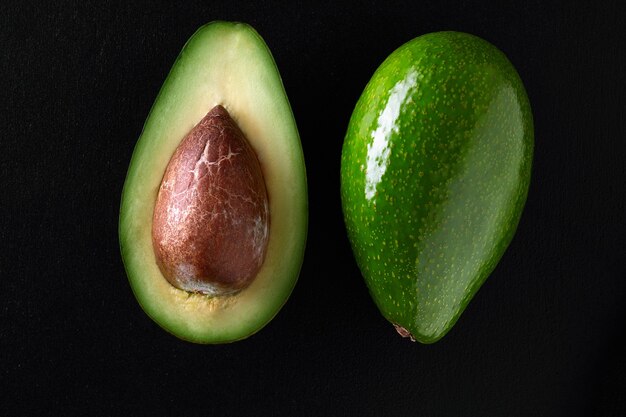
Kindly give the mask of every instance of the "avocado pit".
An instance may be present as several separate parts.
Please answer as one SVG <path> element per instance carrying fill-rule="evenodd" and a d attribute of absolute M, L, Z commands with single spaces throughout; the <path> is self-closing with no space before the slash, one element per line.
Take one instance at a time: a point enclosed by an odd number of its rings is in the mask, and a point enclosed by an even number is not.
<path fill-rule="evenodd" d="M 157 264 L 162 274 L 173 286 L 189 292 L 213 295 L 223 295 L 235 293 L 247 287 L 254 279 L 263 263 L 268 243 L 270 215 L 267 191 L 258 158 L 240 129 L 223 106 L 217 105 L 186 135 L 173 154 L 165 171 L 158 193 L 153 215 L 152 240 Z"/>

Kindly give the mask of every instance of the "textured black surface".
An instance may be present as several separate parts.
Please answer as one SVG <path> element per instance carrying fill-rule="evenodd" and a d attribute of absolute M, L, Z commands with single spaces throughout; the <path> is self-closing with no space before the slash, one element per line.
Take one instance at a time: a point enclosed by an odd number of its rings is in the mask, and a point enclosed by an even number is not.
<path fill-rule="evenodd" d="M 626 416 L 626 271 L 624 266 L 625 182 L 623 143 L 626 132 L 622 18 L 614 1 L 596 7 L 539 1 L 487 6 L 467 3 L 370 1 L 341 5 L 330 2 L 278 4 L 200 1 L 176 6 L 161 2 L 62 2 L 4 1 L 0 3 L 0 295 L 0 415 L 167 415 L 614 416 Z M 164 332 L 144 314 L 131 293 L 119 255 L 117 229 L 119 198 L 131 153 L 154 98 L 185 41 L 200 25 L 215 19 L 244 21 L 253 25 L 266 40 L 279 66 L 300 130 L 307 164 L 310 202 L 310 232 L 302 274 L 293 295 L 278 316 L 257 335 L 232 345 L 200 346 L 182 342 Z M 343 136 L 355 102 L 375 69 L 400 43 L 435 30 L 458 30 L 480 35 L 504 51 L 516 67 L 527 88 L 535 118 L 536 153 L 529 199 L 517 233 L 502 261 L 452 331 L 437 344 L 426 346 L 402 340 L 375 309 L 352 257 L 344 229 L 339 198 L 339 162 Z"/>

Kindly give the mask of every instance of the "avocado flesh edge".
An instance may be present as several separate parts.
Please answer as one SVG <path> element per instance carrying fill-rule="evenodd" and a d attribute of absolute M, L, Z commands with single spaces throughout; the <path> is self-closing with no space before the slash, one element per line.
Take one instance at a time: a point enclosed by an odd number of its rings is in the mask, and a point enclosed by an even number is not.
<path fill-rule="evenodd" d="M 220 343 L 238 340 L 253 334 L 270 321 L 286 301 L 297 281 L 304 253 L 307 227 L 307 190 L 304 160 L 296 124 L 279 74 L 271 54 L 261 37 L 250 26 L 240 23 L 214 22 L 201 27 L 190 39 L 182 50 L 155 101 L 133 153 L 122 195 L 119 229 L 122 256 L 133 292 L 145 312 L 163 328 L 180 338 L 199 343 Z M 216 104 L 222 104 L 241 128 L 259 158 L 268 191 L 271 217 L 269 241 L 265 261 L 258 275 L 250 286 L 236 295 L 223 297 L 212 297 L 184 292 L 170 285 L 161 274 L 155 262 L 151 239 L 152 213 L 159 185 L 171 155 L 187 132 Z"/>

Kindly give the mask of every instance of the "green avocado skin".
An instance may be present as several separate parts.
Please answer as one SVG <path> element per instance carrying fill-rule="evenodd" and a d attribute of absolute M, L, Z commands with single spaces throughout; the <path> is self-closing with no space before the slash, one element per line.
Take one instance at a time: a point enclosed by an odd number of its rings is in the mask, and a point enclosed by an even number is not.
<path fill-rule="evenodd" d="M 532 115 L 525 89 L 515 69 L 502 52 L 486 41 L 472 35 L 456 32 L 437 32 L 415 38 L 394 51 L 378 68 L 359 99 L 352 115 L 342 149 L 341 170 L 341 197 L 346 227 L 356 260 L 374 301 L 387 320 L 409 332 L 413 338 L 423 343 L 434 343 L 448 332 L 499 261 L 515 233 L 528 193 L 534 143 Z"/>

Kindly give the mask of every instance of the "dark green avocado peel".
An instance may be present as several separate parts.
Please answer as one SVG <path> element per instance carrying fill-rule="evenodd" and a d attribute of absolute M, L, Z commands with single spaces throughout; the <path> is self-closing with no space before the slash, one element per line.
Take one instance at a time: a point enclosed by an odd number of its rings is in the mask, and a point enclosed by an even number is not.
<path fill-rule="evenodd" d="M 436 342 L 448 332 L 502 257 L 516 230 L 528 193 L 534 144 L 532 114 L 524 87 L 515 69 L 502 52 L 486 41 L 468 34 L 455 32 L 439 32 L 420 36 L 399 47 L 378 68 L 356 104 L 343 145 L 341 164 L 341 196 L 346 227 L 356 260 L 374 301 L 382 313 L 403 336 L 425 343 Z"/>

